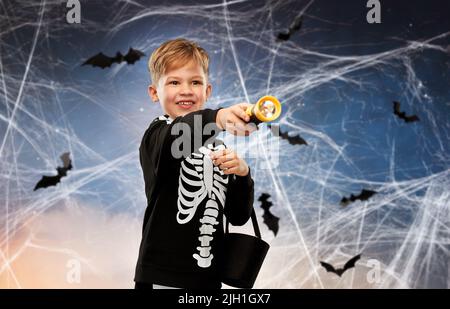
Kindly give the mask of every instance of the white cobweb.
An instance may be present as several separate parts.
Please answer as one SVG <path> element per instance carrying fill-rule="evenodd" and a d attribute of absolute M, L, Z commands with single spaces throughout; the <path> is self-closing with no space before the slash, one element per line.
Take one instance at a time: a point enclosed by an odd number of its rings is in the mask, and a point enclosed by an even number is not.
<path fill-rule="evenodd" d="M 112 56 L 118 51 L 125 53 L 130 46 L 149 53 L 166 39 L 184 37 L 194 40 L 207 49 L 212 59 L 211 76 L 214 97 L 208 103 L 212 107 L 255 101 L 265 94 L 275 95 L 282 103 L 281 128 L 303 136 L 309 145 L 292 145 L 271 135 L 264 125 L 256 135 L 246 140 L 227 140 L 249 161 L 255 183 L 255 204 L 264 238 L 272 246 L 254 287 L 261 288 L 324 288 L 449 287 L 450 212 L 449 92 L 434 98 L 427 89 L 436 77 L 448 81 L 450 29 L 437 29 L 434 35 L 417 40 L 390 38 L 395 46 L 378 42 L 363 42 L 374 50 L 364 53 L 350 52 L 361 43 L 344 40 L 335 46 L 325 40 L 312 41 L 308 36 L 325 35 L 334 28 L 352 26 L 322 17 L 314 1 L 219 1 L 146 3 L 142 1 L 104 1 L 93 4 L 82 3 L 82 24 L 68 24 L 65 19 L 65 1 L 2 1 L 0 5 L 0 199 L 0 287 L 131 287 L 146 202 L 138 155 L 140 139 L 149 122 L 162 111 L 145 96 L 149 79 L 144 58 L 133 65 L 117 64 L 108 69 L 80 66 L 85 59 L 101 51 Z M 70 151 L 73 167 L 57 186 L 32 191 L 41 175 L 55 175 L 60 155 Z M 258 199 L 262 192 L 269 192 L 280 227 L 277 237 L 262 222 Z M 295 39 L 281 43 L 274 39 L 299 14 L 304 14 L 305 24 Z M 326 272 L 319 262 L 324 260 L 340 268 L 350 258 L 360 252 L 363 258 L 341 277 Z M 406 124 L 392 114 L 391 100 L 401 100 L 403 111 L 420 114 L 420 123 Z M 341 197 L 359 193 L 364 188 L 378 192 L 370 199 L 339 206 Z M 432 78 L 422 72 L 427 63 L 417 63 L 420 57 L 442 59 L 441 71 L 433 71 Z M 82 278 L 73 277 L 73 260 L 79 263 Z M 267 144 L 279 146 L 277 154 Z"/>

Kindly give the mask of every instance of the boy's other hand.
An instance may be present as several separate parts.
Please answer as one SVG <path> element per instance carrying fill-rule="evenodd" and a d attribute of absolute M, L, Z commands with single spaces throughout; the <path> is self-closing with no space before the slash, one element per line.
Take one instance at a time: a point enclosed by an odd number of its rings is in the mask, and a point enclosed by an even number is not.
<path fill-rule="evenodd" d="M 234 135 L 241 136 L 247 136 L 251 133 L 257 130 L 256 124 L 251 123 L 247 122 L 251 119 L 245 112 L 248 107 L 253 105 L 247 103 L 240 103 L 230 107 L 221 109 L 218 112 L 216 118 L 216 122 L 219 128 L 227 131 Z"/>
<path fill-rule="evenodd" d="M 210 153 L 210 157 L 212 160 L 214 165 L 218 166 L 222 170 L 224 174 L 234 174 L 238 176 L 247 176 L 249 172 L 249 168 L 246 162 L 237 155 L 233 150 L 229 149 L 224 149 Z"/>

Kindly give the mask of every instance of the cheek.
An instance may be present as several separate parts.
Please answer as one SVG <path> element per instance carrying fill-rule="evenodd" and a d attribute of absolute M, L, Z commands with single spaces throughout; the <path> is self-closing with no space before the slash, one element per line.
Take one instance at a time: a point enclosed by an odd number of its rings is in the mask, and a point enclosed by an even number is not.
<path fill-rule="evenodd" d="M 206 88 L 201 88 L 202 89 L 198 89 L 196 92 L 197 97 L 201 98 L 206 99 Z"/>
<path fill-rule="evenodd" d="M 174 91 L 168 90 L 167 89 L 164 93 L 164 97 L 166 101 L 169 101 L 174 100 L 175 96 L 175 95 Z"/>

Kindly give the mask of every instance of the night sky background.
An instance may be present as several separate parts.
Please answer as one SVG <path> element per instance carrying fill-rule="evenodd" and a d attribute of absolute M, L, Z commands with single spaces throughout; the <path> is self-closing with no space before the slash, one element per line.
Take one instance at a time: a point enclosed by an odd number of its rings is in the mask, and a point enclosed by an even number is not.
<path fill-rule="evenodd" d="M 450 284 L 450 57 L 450 3 L 444 0 L 416 1 L 381 1 L 381 24 L 368 24 L 366 1 L 356 0 L 334 1 L 255 1 L 81 1 L 81 24 L 69 24 L 66 20 L 66 1 L 5 0 L 0 6 L 0 287 L 131 288 L 146 203 L 138 150 L 143 133 L 153 119 L 162 113 L 158 104 L 153 104 L 146 93 L 150 78 L 146 63 L 153 50 L 166 40 L 181 37 L 197 41 L 211 56 L 210 77 L 214 94 L 205 107 L 213 108 L 243 102 L 255 103 L 263 94 L 276 96 L 284 107 L 278 122 L 282 130 L 304 138 L 309 145 L 293 145 L 273 134 L 262 124 L 258 135 L 240 139 L 224 136 L 249 163 L 255 183 L 255 205 L 263 237 L 272 246 L 254 287 L 261 288 L 448 288 Z M 88 58 L 100 52 L 113 57 L 119 50 L 124 55 L 131 46 L 147 55 L 133 65 L 115 64 L 105 69 L 82 65 Z M 70 152 L 73 167 L 57 186 L 32 191 L 42 175 L 55 175 L 63 152 Z M 271 194 L 272 213 L 280 218 L 277 236 L 264 225 L 258 197 L 263 193 Z M 341 266 L 350 258 L 361 252 L 362 259 L 341 277 L 325 272 L 320 260 Z M 303 26 L 286 41 L 277 40 L 278 33 L 286 31 L 293 20 L 303 14 Z M 343 196 L 357 195 L 364 189 L 377 191 L 370 199 L 341 206 Z M 398 101 L 407 115 L 417 115 L 421 121 L 406 123 L 393 114 L 393 101 Z M 271 150 L 264 148 L 263 140 L 279 145 L 279 164 L 270 165 Z M 250 225 L 234 229 L 251 233 Z"/>

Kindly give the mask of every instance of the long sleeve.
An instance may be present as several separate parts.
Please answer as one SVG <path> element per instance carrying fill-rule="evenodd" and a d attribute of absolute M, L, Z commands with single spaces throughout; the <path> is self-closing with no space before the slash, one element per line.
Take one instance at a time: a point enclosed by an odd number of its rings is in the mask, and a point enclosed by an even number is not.
<path fill-rule="evenodd" d="M 140 149 L 148 205 L 145 213 L 139 257 L 136 269 L 135 281 L 190 288 L 220 287 L 220 260 L 224 235 L 223 226 L 224 213 L 232 225 L 243 225 L 249 218 L 252 212 L 254 188 L 250 173 L 244 177 L 223 174 L 212 162 L 208 155 L 210 151 L 226 148 L 222 141 L 216 139 L 216 133 L 221 131 L 216 124 L 217 110 L 201 110 L 172 120 L 167 117 L 160 117 L 151 123 L 144 135 Z"/>
<path fill-rule="evenodd" d="M 226 199 L 224 211 L 227 218 L 230 223 L 235 226 L 240 226 L 245 224 L 248 220 L 250 218 L 253 207 L 254 197 L 254 183 L 249 169 L 248 175 L 242 176 L 232 175 L 229 182 L 227 192 L 227 199 Z"/>
<path fill-rule="evenodd" d="M 175 118 L 171 123 L 168 118 L 158 118 L 154 120 L 144 134 L 140 147 L 140 163 L 143 171 L 145 182 L 145 190 L 148 203 L 144 219 L 143 230 L 152 212 L 154 205 L 153 193 L 158 190 L 157 184 L 167 181 L 165 177 L 173 174 L 172 168 L 177 166 L 176 161 L 184 159 L 184 157 L 190 155 L 197 145 L 201 145 L 209 139 L 213 139 L 221 130 L 216 124 L 216 117 L 218 110 L 205 109 L 190 113 L 184 116 Z"/>

